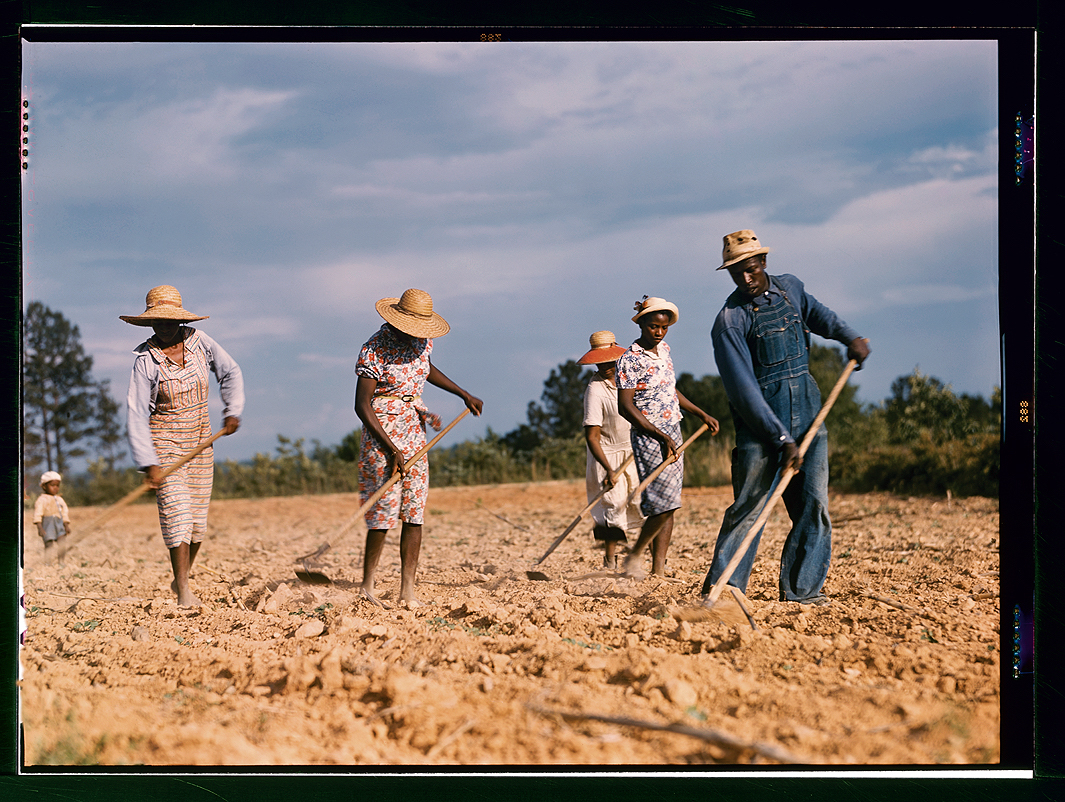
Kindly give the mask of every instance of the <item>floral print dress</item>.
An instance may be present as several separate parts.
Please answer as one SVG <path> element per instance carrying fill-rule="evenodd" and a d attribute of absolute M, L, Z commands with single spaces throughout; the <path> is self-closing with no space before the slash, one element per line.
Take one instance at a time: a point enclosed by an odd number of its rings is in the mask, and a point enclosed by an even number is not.
<path fill-rule="evenodd" d="M 386 323 L 362 347 L 355 368 L 356 375 L 377 381 L 372 406 L 386 432 L 407 461 L 426 443 L 425 428 L 426 421 L 437 430 L 441 425 L 439 417 L 426 409 L 420 397 L 429 374 L 433 340 L 423 338 L 406 338 Z M 366 513 L 365 520 L 369 529 L 389 529 L 397 526 L 400 520 L 413 524 L 422 524 L 428 489 L 428 459 L 423 457 L 407 473 L 403 480 L 393 485 Z M 364 502 L 390 478 L 389 456 L 376 437 L 363 426 L 359 461 L 360 497 Z"/>
<path fill-rule="evenodd" d="M 677 446 L 681 445 L 681 412 L 676 390 L 676 379 L 669 346 L 663 341 L 657 345 L 657 354 L 646 350 L 634 342 L 617 362 L 616 381 L 618 389 L 634 389 L 634 404 L 650 423 L 669 436 Z M 641 502 L 641 512 L 647 517 L 679 508 L 683 476 L 683 453 L 644 490 Z M 632 426 L 631 439 L 637 470 L 642 481 L 662 463 L 668 453 L 658 439 Z"/>

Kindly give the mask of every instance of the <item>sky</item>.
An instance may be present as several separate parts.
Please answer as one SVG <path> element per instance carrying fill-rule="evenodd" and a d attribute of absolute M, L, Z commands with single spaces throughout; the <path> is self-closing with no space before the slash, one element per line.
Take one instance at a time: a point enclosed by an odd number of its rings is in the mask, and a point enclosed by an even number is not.
<path fill-rule="evenodd" d="M 123 408 L 134 349 L 150 331 L 118 320 L 142 312 L 148 288 L 176 285 L 188 310 L 210 318 L 196 324 L 239 361 L 248 399 L 240 432 L 215 443 L 217 460 L 275 452 L 278 434 L 334 446 L 359 424 L 353 410 L 354 364 L 360 347 L 382 324 L 373 304 L 413 286 L 427 291 L 452 331 L 434 342 L 433 365 L 485 402 L 483 416 L 462 420 L 442 445 L 509 431 L 523 422 L 551 369 L 586 352 L 590 333 L 608 328 L 625 346 L 638 336 L 632 305 L 645 294 L 676 302 L 681 315 L 667 336 L 677 373 L 717 374 L 708 331 L 734 284 L 720 266 L 723 235 L 749 227 L 768 248 L 768 273 L 798 275 L 810 292 L 869 340 L 873 354 L 853 379 L 860 402 L 882 402 L 896 379 L 918 368 L 963 392 L 988 396 L 1001 381 L 999 356 L 997 50 L 995 41 L 863 41 L 548 42 L 542 43 L 23 43 L 23 91 L 31 110 L 30 156 L 23 178 L 23 292 L 78 324 L 96 379 L 107 379 Z M 460 399 L 427 386 L 425 402 L 447 422 L 463 410 Z M 222 406 L 215 386 L 210 409 L 217 427 Z"/>

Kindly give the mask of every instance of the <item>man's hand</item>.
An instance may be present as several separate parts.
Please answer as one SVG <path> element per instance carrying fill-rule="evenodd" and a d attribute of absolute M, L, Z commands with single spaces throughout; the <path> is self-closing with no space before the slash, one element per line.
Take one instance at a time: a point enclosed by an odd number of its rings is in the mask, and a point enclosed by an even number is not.
<path fill-rule="evenodd" d="M 803 461 L 797 446 L 794 442 L 790 442 L 784 444 L 780 451 L 780 467 L 782 471 L 790 467 L 795 471 L 800 470 Z"/>
<path fill-rule="evenodd" d="M 239 417 L 231 416 L 227 416 L 224 420 L 223 431 L 225 436 L 235 433 L 239 428 L 241 422 Z"/>
<path fill-rule="evenodd" d="M 864 361 L 868 356 L 871 350 L 868 344 L 868 340 L 863 338 L 856 338 L 848 345 L 847 355 L 848 359 L 854 359 L 857 363 L 856 369 L 860 370 Z"/>

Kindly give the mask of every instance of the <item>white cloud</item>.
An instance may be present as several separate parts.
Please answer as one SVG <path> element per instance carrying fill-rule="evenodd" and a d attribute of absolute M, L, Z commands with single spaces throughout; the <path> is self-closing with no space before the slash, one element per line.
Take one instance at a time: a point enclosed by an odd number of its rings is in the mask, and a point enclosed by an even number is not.
<path fill-rule="evenodd" d="M 36 138 L 41 166 L 52 179 L 63 178 L 63 195 L 86 195 L 98 200 L 106 198 L 129 201 L 146 192 L 157 197 L 176 186 L 205 186 L 230 184 L 241 172 L 241 161 L 233 146 L 233 140 L 263 124 L 280 107 L 295 95 L 291 92 L 219 87 L 196 99 L 169 102 L 153 107 L 144 99 L 87 108 L 69 117 L 60 117 L 58 109 L 42 109 L 42 122 Z"/>
<path fill-rule="evenodd" d="M 210 96 L 168 105 L 150 112 L 142 118 L 142 124 L 132 131 L 129 144 L 136 150 L 149 157 L 149 170 L 155 176 L 168 181 L 187 180 L 191 169 L 205 183 L 228 181 L 237 174 L 239 160 L 232 147 L 233 139 L 258 127 L 274 111 L 294 96 L 295 92 L 267 91 L 251 88 L 221 88 L 214 91 Z"/>
<path fill-rule="evenodd" d="M 902 169 L 923 170 L 937 178 L 949 178 L 976 171 L 991 173 L 996 169 L 998 158 L 998 132 L 995 128 L 985 139 L 983 147 L 979 150 L 952 143 L 937 145 L 920 150 L 910 155 Z"/>

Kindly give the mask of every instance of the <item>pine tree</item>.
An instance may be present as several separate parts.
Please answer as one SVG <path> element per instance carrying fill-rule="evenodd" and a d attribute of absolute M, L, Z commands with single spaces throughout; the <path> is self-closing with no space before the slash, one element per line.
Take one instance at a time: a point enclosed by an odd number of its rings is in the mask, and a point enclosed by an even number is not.
<path fill-rule="evenodd" d="M 541 398 L 542 406 L 536 407 L 530 403 L 528 410 L 529 423 L 545 437 L 558 438 L 568 438 L 583 431 L 583 398 L 592 373 L 571 359 L 551 371 L 548 378 L 544 383 L 544 388 Z"/>
<path fill-rule="evenodd" d="M 41 468 L 66 473 L 72 459 L 88 454 L 84 444 L 93 444 L 110 464 L 123 454 L 115 450 L 123 436 L 117 403 L 111 398 L 108 382 L 96 383 L 92 377 L 93 358 L 84 351 L 78 327 L 40 302 L 35 300 L 28 305 L 23 322 L 23 434 L 25 471 Z"/>
<path fill-rule="evenodd" d="M 92 435 L 99 456 L 104 462 L 109 470 L 114 470 L 116 462 L 126 455 L 124 451 L 119 450 L 119 446 L 125 439 L 125 434 L 120 407 L 110 393 L 110 380 L 104 379 L 95 386 Z"/>

